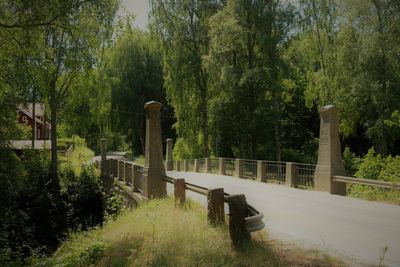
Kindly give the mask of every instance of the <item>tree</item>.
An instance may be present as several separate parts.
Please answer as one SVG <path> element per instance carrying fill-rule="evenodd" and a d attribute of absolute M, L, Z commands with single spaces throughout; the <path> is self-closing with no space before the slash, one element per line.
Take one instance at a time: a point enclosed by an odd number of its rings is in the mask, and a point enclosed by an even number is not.
<path fill-rule="evenodd" d="M 222 5 L 217 1 L 205 1 L 189 0 L 169 1 L 165 0 L 161 1 L 151 1 L 152 10 L 151 13 L 151 24 L 153 32 L 160 38 L 163 54 L 163 65 L 165 86 L 167 93 L 167 98 L 169 102 L 174 109 L 177 120 L 176 126 L 177 134 L 185 139 L 190 143 L 202 144 L 204 157 L 210 156 L 209 147 L 209 122 L 208 107 L 209 93 L 208 76 L 203 67 L 203 61 L 202 57 L 208 53 L 208 19 Z"/>

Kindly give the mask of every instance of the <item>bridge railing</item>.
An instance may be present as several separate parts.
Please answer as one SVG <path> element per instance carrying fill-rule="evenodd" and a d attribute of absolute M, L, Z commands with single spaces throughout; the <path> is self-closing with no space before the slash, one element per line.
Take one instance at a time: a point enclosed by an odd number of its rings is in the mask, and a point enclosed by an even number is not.
<path fill-rule="evenodd" d="M 185 189 L 202 195 L 207 196 L 207 209 L 208 207 L 207 218 L 208 222 L 212 224 L 221 224 L 225 221 L 224 203 L 228 203 L 229 209 L 229 227 L 232 240 L 235 245 L 236 235 L 243 237 L 243 231 L 245 235 L 249 233 L 261 230 L 266 226 L 262 220 L 264 215 L 252 206 L 247 203 L 244 195 L 235 195 L 233 196 L 225 192 L 223 188 L 212 189 L 186 182 L 184 179 L 175 179 L 168 176 L 163 176 L 165 181 L 174 185 L 174 193 L 175 201 L 181 204 L 185 203 L 186 197 Z"/>
<path fill-rule="evenodd" d="M 283 184 L 300 189 L 314 190 L 315 186 L 315 174 L 316 164 L 310 164 L 290 162 L 242 159 L 222 158 L 196 159 L 184 160 L 198 163 L 198 172 L 207 172 L 206 164 L 209 164 L 208 172 L 216 174 L 217 173 L 225 175 L 235 176 L 240 178 L 251 179 L 263 182 Z M 400 184 L 382 181 L 343 176 L 333 176 L 332 181 L 334 182 L 350 184 L 358 184 L 375 187 L 398 190 L 400 189 Z M 193 171 L 193 168 L 188 168 L 188 171 Z"/>

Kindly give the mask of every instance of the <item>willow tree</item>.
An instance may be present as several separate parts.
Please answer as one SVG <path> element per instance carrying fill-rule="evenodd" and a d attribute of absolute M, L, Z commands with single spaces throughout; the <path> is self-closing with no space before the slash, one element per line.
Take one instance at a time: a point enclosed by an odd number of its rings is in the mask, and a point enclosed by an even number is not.
<path fill-rule="evenodd" d="M 161 41 L 164 61 L 163 64 L 165 85 L 167 92 L 167 98 L 169 102 L 174 109 L 177 120 L 176 127 L 178 135 L 183 138 L 192 145 L 201 144 L 204 156 L 208 157 L 210 155 L 209 148 L 209 119 L 208 108 L 209 92 L 208 75 L 203 66 L 203 56 L 208 53 L 209 38 L 208 37 L 208 22 L 209 18 L 218 8 L 221 5 L 216 1 L 182 0 L 176 1 L 160 0 L 152 0 L 151 3 L 152 8 L 151 13 L 151 26 L 154 33 L 158 35 Z"/>

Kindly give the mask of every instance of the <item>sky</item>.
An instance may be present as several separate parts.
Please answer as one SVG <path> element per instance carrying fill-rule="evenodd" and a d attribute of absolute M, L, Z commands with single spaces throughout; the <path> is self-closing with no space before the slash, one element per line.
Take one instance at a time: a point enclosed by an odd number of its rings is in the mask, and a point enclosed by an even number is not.
<path fill-rule="evenodd" d="M 146 29 L 148 22 L 148 13 L 150 9 L 149 4 L 149 0 L 122 0 L 121 3 L 121 7 L 117 15 L 124 16 L 128 13 L 133 13 L 136 17 L 135 22 L 135 26 L 136 26 L 143 30 Z"/>

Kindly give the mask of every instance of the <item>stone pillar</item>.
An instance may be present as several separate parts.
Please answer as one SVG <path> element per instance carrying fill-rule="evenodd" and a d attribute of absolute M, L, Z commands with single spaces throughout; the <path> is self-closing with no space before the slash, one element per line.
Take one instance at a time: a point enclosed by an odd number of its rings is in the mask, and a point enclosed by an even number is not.
<path fill-rule="evenodd" d="M 199 172 L 199 170 L 198 159 L 195 159 L 194 162 L 194 172 Z"/>
<path fill-rule="evenodd" d="M 243 177 L 243 159 L 236 159 L 235 162 L 235 176 L 241 178 Z"/>
<path fill-rule="evenodd" d="M 291 162 L 286 162 L 286 168 L 285 183 L 287 186 L 296 187 L 297 187 L 298 183 L 299 183 L 298 178 L 298 169 L 296 168 L 296 164 Z"/>
<path fill-rule="evenodd" d="M 167 139 L 166 142 L 166 170 L 168 171 L 172 171 L 173 169 L 173 149 L 172 151 L 173 144 L 173 140 L 171 139 Z"/>
<path fill-rule="evenodd" d="M 224 175 L 225 175 L 225 159 L 223 158 L 219 158 L 219 174 Z"/>
<path fill-rule="evenodd" d="M 211 165 L 211 163 L 210 158 L 205 158 L 204 172 L 206 173 L 210 173 Z"/>
<path fill-rule="evenodd" d="M 225 217 L 224 210 L 224 189 L 222 188 L 217 188 L 219 189 L 214 189 L 208 190 L 207 195 L 208 211 L 207 215 L 207 219 L 209 224 L 216 225 L 223 224 L 224 222 Z"/>
<path fill-rule="evenodd" d="M 166 182 L 162 179 L 166 174 L 165 168 L 163 162 L 163 157 L 161 133 L 160 110 L 163 104 L 153 101 L 146 103 L 144 107 L 146 115 L 146 130 L 145 153 L 145 164 L 143 174 L 143 195 L 149 199 L 166 196 Z"/>
<path fill-rule="evenodd" d="M 185 203 L 186 197 L 185 190 L 186 188 L 184 179 L 180 178 L 181 179 L 174 179 L 174 192 L 175 202 L 179 202 L 181 205 Z"/>
<path fill-rule="evenodd" d="M 188 172 L 189 171 L 188 168 L 188 162 L 185 158 L 185 160 L 183 160 L 183 168 L 184 172 Z"/>
<path fill-rule="evenodd" d="M 247 231 L 245 218 L 248 216 L 247 202 L 244 194 L 239 195 L 232 195 L 227 197 L 227 201 L 229 206 L 229 214 L 230 212 L 229 221 L 229 231 L 232 242 L 235 249 L 242 249 L 246 243 L 248 243 L 251 239 L 250 233 Z"/>
<path fill-rule="evenodd" d="M 346 195 L 346 183 L 332 182 L 332 176 L 337 175 L 346 175 L 344 166 L 342 161 L 339 134 L 339 127 L 337 115 L 337 108 L 332 105 L 328 105 L 320 109 L 320 132 L 318 156 L 318 162 L 315 170 L 314 177 L 315 190 L 320 191 L 329 192 L 333 194 Z"/>

